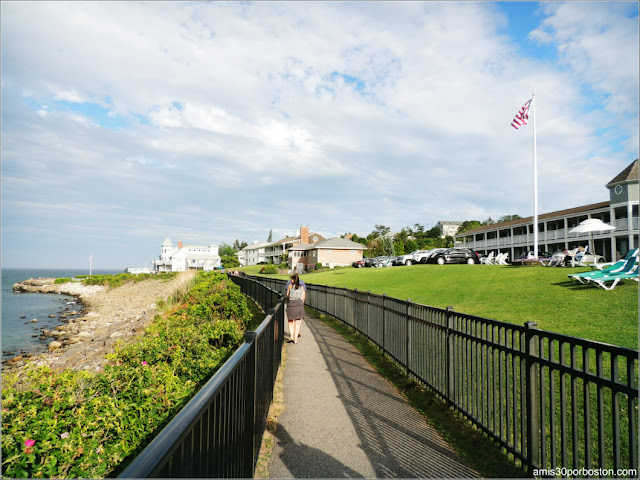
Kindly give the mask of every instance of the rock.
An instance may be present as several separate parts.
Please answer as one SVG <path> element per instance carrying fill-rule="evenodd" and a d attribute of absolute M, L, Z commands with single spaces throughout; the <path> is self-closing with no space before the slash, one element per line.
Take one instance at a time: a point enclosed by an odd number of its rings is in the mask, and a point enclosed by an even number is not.
<path fill-rule="evenodd" d="M 76 310 L 74 310 L 68 313 L 71 315 L 77 315 L 77 311 Z"/>
<path fill-rule="evenodd" d="M 50 353 L 52 351 L 54 351 L 62 347 L 62 343 L 58 341 L 52 341 L 49 345 L 48 349 L 49 349 Z"/>
<path fill-rule="evenodd" d="M 33 318 L 31 321 L 30 319 L 30 323 L 36 323 L 38 322 L 37 318 Z"/>
<path fill-rule="evenodd" d="M 112 333 L 109 337 L 110 338 L 114 338 L 122 335 L 122 333 L 120 332 L 116 332 Z"/>
<path fill-rule="evenodd" d="M 54 318 L 58 317 L 54 314 L 52 314 L 48 316 L 50 317 L 48 318 Z"/>
<path fill-rule="evenodd" d="M 11 359 L 12 362 L 18 362 L 23 360 L 23 357 L 20 355 L 17 356 Z"/>
<path fill-rule="evenodd" d="M 24 319 L 26 318 L 26 315 L 24 315 L 19 318 Z"/>
<path fill-rule="evenodd" d="M 75 344 L 80 342 L 80 339 L 77 337 L 71 337 L 65 342 L 68 344 Z"/>

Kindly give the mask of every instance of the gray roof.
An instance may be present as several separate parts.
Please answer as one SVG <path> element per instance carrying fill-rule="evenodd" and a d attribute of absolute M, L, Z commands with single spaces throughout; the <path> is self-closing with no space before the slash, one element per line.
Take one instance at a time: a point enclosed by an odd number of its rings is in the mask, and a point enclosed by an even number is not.
<path fill-rule="evenodd" d="M 639 178 L 638 167 L 638 159 L 636 159 L 627 167 L 609 182 L 606 186 L 609 187 L 616 184 L 621 183 L 633 181 L 637 182 Z"/>
<path fill-rule="evenodd" d="M 338 237 L 335 237 L 330 239 L 316 243 L 313 247 L 319 249 L 346 249 L 355 250 L 359 249 L 363 250 L 367 248 L 365 245 Z"/>
<path fill-rule="evenodd" d="M 607 207 L 610 205 L 610 201 L 606 201 L 578 207 L 541 214 L 539 216 L 539 221 L 556 217 L 560 217 L 577 214 Z M 479 233 L 483 231 L 494 230 L 519 225 L 526 225 L 533 222 L 533 216 L 529 216 L 529 217 L 488 225 L 481 226 L 455 235 L 456 238 L 467 236 L 471 234 Z"/>

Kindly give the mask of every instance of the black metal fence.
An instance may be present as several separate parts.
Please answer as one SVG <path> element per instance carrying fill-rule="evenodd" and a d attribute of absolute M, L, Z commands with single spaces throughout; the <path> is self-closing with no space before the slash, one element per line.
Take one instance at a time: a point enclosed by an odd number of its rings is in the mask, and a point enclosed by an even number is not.
<path fill-rule="evenodd" d="M 580 476 L 618 476 L 626 470 L 638 470 L 638 351 L 540 330 L 533 321 L 521 326 L 456 312 L 451 308 L 441 309 L 362 291 L 308 284 L 306 305 L 335 317 L 359 331 L 405 368 L 407 372 L 438 394 L 532 471 L 537 470 L 540 476 L 563 476 L 569 468 Z M 285 284 L 283 280 L 261 277 L 252 277 L 284 295 Z"/>
<path fill-rule="evenodd" d="M 245 342 L 178 414 L 121 474 L 121 478 L 145 478 L 154 477 L 173 478 L 197 477 L 206 478 L 241 477 L 252 478 L 271 401 L 273 397 L 273 388 L 281 359 L 281 352 L 284 339 L 284 308 L 282 299 L 277 293 L 254 280 L 244 277 L 229 276 L 231 280 L 240 286 L 241 290 L 256 301 L 269 314 L 255 331 L 246 333 Z"/>

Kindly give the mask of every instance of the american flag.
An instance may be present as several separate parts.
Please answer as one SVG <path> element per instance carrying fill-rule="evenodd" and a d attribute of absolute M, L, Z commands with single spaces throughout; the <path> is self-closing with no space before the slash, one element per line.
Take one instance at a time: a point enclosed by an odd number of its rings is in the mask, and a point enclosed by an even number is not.
<path fill-rule="evenodd" d="M 529 99 L 518 112 L 512 121 L 511 126 L 517 129 L 521 126 L 526 125 L 529 117 L 528 114 L 532 101 L 532 99 Z"/>

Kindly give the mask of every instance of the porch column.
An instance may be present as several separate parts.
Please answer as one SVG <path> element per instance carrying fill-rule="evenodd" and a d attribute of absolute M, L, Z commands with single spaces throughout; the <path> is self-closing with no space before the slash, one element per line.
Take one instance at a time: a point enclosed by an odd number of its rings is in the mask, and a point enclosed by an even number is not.
<path fill-rule="evenodd" d="M 610 231 L 611 245 L 610 247 L 611 251 L 611 258 L 613 262 L 617 261 L 616 254 L 616 239 L 615 230 Z M 611 205 L 610 207 L 610 215 L 611 223 L 614 227 L 615 225 L 615 221 L 616 219 L 615 214 L 615 210 Z"/>
<path fill-rule="evenodd" d="M 627 204 L 627 221 L 628 239 L 629 249 L 636 248 L 634 244 L 633 225 L 633 221 L 632 214 L 633 212 L 632 205 L 629 201 Z"/>

